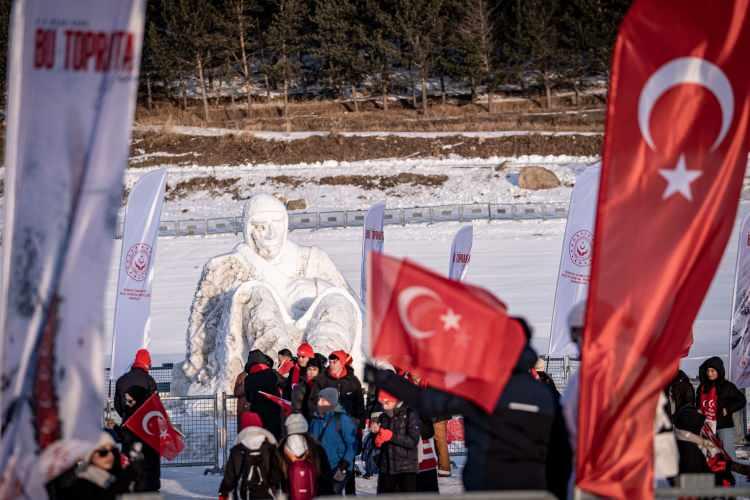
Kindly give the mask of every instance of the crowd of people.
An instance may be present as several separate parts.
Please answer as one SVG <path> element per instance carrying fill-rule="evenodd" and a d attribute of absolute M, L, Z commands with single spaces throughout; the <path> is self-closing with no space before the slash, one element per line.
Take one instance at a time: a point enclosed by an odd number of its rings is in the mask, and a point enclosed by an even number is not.
<path fill-rule="evenodd" d="M 577 428 L 578 380 L 574 374 L 561 396 L 530 344 L 531 330 L 522 318 L 515 318 L 525 331 L 527 342 L 493 412 L 489 413 L 464 398 L 425 385 L 418 377 L 391 367 L 365 366 L 366 391 L 352 368 L 350 355 L 342 350 L 324 356 L 303 343 L 294 355 L 287 349 L 280 351 L 276 362 L 258 349 L 250 352 L 243 372 L 237 377 L 234 390 L 237 400 L 237 443 L 231 448 L 218 494 L 220 500 L 276 497 L 281 491 L 293 500 L 325 495 L 356 495 L 356 475 L 369 479 L 377 474 L 377 493 L 439 492 L 435 435 L 439 422 L 462 415 L 467 456 L 462 479 L 466 491 L 545 489 L 560 498 L 572 498 Z M 697 390 L 681 370 L 665 390 L 655 418 L 655 476 L 669 480 L 682 473 L 713 473 L 717 485 L 734 485 L 738 474 L 750 475 L 750 466 L 736 460 L 735 418 L 746 405 L 744 393 L 726 379 L 722 359 L 713 356 L 701 364 Z M 160 455 L 125 427 L 109 422 L 95 449 L 72 468 L 47 485 L 51 499 L 112 498 L 126 492 L 151 492 L 160 490 Z M 148 350 L 139 350 L 130 371 L 117 380 L 113 407 L 124 422 L 158 389 L 149 373 L 151 362 Z M 580 347 L 585 313 L 582 304 L 575 307 L 567 319 L 572 340 Z M 358 455 L 364 464 L 363 471 L 354 466 Z"/>

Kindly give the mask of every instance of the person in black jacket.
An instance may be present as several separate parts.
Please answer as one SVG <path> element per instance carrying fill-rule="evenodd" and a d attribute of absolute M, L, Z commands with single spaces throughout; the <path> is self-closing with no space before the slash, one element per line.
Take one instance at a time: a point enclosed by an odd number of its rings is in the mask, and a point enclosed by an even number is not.
<path fill-rule="evenodd" d="M 339 403 L 360 429 L 364 428 L 365 418 L 364 397 L 361 383 L 355 375 L 350 365 L 352 359 L 345 351 L 333 351 L 329 357 L 329 365 L 327 369 L 313 380 L 308 397 L 308 404 L 310 408 L 316 408 L 319 392 L 323 389 L 330 387 L 336 388 L 339 394 Z"/>
<path fill-rule="evenodd" d="M 103 432 L 96 446 L 86 458 L 47 484 L 47 490 L 50 500 L 69 500 L 90 499 L 113 500 L 123 494 L 133 492 L 138 477 L 140 464 L 131 461 L 125 469 L 121 464 L 120 453 L 114 441 L 108 432 Z"/>
<path fill-rule="evenodd" d="M 731 382 L 725 379 L 725 369 L 720 357 L 711 357 L 702 363 L 699 369 L 700 384 L 696 392 L 696 401 L 698 405 L 698 409 L 706 418 L 710 425 L 715 425 L 716 434 L 724 445 L 724 449 L 729 453 L 732 459 L 736 459 L 734 424 L 732 414 L 743 409 L 746 405 L 746 399 L 743 393 Z"/>
<path fill-rule="evenodd" d="M 302 373 L 302 378 L 294 386 L 291 393 L 291 397 L 290 401 L 292 406 L 292 411 L 300 413 L 310 422 L 315 409 L 309 406 L 309 395 L 314 381 L 321 371 L 318 359 L 313 358 L 306 362 L 306 366 Z"/>
<path fill-rule="evenodd" d="M 672 419 L 676 434 L 679 457 L 679 474 L 694 473 L 711 473 L 706 461 L 705 456 L 695 441 L 690 439 L 689 433 L 695 436 L 700 436 L 706 418 L 695 407 L 695 398 L 693 387 L 686 374 L 680 370 L 678 374 L 669 387 L 670 399 L 674 406 L 674 411 Z"/>
<path fill-rule="evenodd" d="M 366 380 L 393 394 L 423 417 L 431 417 L 449 414 L 463 415 L 467 458 L 463 473 L 464 488 L 468 491 L 547 489 L 560 498 L 567 498 L 567 484 L 571 469 L 571 451 L 558 399 L 549 387 L 533 378 L 529 371 L 538 357 L 527 343 L 493 412 L 489 414 L 475 404 L 461 397 L 432 388 L 420 389 L 392 372 L 371 366 L 366 366 Z M 529 339 L 530 329 L 520 320 Z"/>
<path fill-rule="evenodd" d="M 244 428 L 238 435 L 236 439 L 236 444 L 230 451 L 229 457 L 224 468 L 224 476 L 219 488 L 219 499 L 224 500 L 235 499 L 276 498 L 283 485 L 283 468 L 282 459 L 279 453 L 275 437 L 266 429 L 253 425 Z"/>
<path fill-rule="evenodd" d="M 151 360 L 150 353 L 145 349 L 141 349 L 136 352 L 135 359 L 130 371 L 118 378 L 115 388 L 114 402 L 115 410 L 124 422 L 157 390 L 157 384 L 149 372 L 151 368 Z M 141 448 L 144 458 L 144 473 L 139 479 L 135 488 L 136 492 L 160 491 L 160 465 L 161 461 L 159 452 L 144 443 L 133 433 L 122 425 L 118 430 L 122 440 L 123 452 L 128 456 L 136 447 Z"/>
<path fill-rule="evenodd" d="M 273 434 L 278 442 L 282 436 L 282 417 L 279 405 L 260 394 L 260 391 L 276 396 L 278 395 L 277 386 L 277 377 L 273 369 L 273 360 L 259 350 L 252 350 L 247 356 L 248 374 L 245 379 L 245 395 L 251 410 L 259 415 L 265 428 Z"/>
<path fill-rule="evenodd" d="M 418 453 L 418 447 L 421 440 L 419 418 L 415 412 L 381 388 L 379 398 L 384 410 L 378 420 L 379 427 L 375 440 L 375 446 L 381 449 L 379 460 L 379 473 L 377 487 L 377 494 L 392 493 L 408 493 L 417 491 Z"/>

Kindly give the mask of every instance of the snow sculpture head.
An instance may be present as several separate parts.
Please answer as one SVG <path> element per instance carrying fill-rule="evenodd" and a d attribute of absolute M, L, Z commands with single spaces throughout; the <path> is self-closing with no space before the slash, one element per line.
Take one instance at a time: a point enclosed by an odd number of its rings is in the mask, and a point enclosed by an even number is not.
<path fill-rule="evenodd" d="M 245 206 L 244 213 L 244 236 L 247 244 L 253 246 L 258 254 L 266 260 L 274 260 L 280 253 L 287 241 L 288 227 L 288 214 L 284 205 L 270 194 L 259 194 L 252 197 Z"/>

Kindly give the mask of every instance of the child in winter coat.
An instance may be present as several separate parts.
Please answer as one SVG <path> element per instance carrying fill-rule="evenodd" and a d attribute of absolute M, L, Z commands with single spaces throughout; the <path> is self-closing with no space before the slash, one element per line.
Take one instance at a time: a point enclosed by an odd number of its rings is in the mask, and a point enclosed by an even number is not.
<path fill-rule="evenodd" d="M 310 433 L 324 448 L 331 472 L 332 491 L 336 495 L 341 495 L 345 488 L 348 480 L 353 474 L 354 459 L 356 454 L 356 436 L 357 428 L 355 422 L 347 414 L 339 403 L 338 391 L 334 388 L 330 387 L 319 391 L 317 410 L 310 425 Z"/>
<path fill-rule="evenodd" d="M 375 446 L 381 449 L 377 493 L 408 493 L 417 491 L 418 454 L 418 447 L 421 441 L 420 424 L 418 415 L 392 395 L 381 389 L 379 398 L 384 410 L 378 421 L 380 427 L 375 438 Z"/>
<path fill-rule="evenodd" d="M 280 445 L 284 459 L 283 463 L 286 480 L 285 490 L 291 500 L 306 500 L 318 495 L 329 495 L 333 493 L 330 482 L 320 479 L 329 477 L 330 473 L 325 452 L 321 446 L 308 432 L 308 424 L 305 418 L 299 413 L 293 413 L 285 420 L 286 436 Z"/>
<path fill-rule="evenodd" d="M 219 489 L 219 500 L 228 500 L 231 492 L 233 500 L 246 500 L 258 498 L 275 498 L 282 487 L 283 479 L 283 472 L 282 463 L 277 450 L 277 442 L 273 434 L 260 426 L 260 420 L 255 413 L 246 412 L 243 416 L 243 425 L 249 424 L 237 435 L 237 443 L 231 450 L 224 472 L 224 476 Z"/>

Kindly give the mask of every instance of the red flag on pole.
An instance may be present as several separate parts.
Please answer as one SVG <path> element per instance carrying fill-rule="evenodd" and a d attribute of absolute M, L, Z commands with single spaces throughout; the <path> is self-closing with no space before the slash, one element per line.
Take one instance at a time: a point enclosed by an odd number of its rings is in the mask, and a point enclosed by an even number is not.
<path fill-rule="evenodd" d="M 419 375 L 429 385 L 464 397 L 474 402 L 489 412 L 493 411 L 499 397 L 526 342 L 525 334 L 519 324 L 507 315 L 505 305 L 485 290 L 455 281 L 426 270 L 408 261 L 402 261 L 382 254 L 370 253 L 367 300 L 372 356 Z"/>
<path fill-rule="evenodd" d="M 750 65 L 750 1 L 730 0 L 709 3 L 699 0 L 637 0 L 622 24 L 613 57 L 588 306 L 580 378 L 579 426 L 576 477 L 580 489 L 607 498 L 652 498 L 653 427 L 658 394 L 673 377 L 696 316 L 722 256 L 733 225 L 748 158 L 747 132 L 750 119 Z"/>
<path fill-rule="evenodd" d="M 276 395 L 271 394 L 264 391 L 257 391 L 262 396 L 278 405 L 281 409 L 284 416 L 285 417 L 289 416 L 292 412 L 292 407 L 291 402 Z"/>
<path fill-rule="evenodd" d="M 124 426 L 133 432 L 147 445 L 169 460 L 173 460 L 185 447 L 183 435 L 173 426 L 165 409 L 157 393 L 153 393 L 125 422 Z"/>

